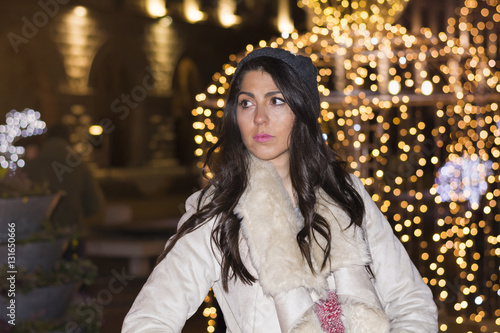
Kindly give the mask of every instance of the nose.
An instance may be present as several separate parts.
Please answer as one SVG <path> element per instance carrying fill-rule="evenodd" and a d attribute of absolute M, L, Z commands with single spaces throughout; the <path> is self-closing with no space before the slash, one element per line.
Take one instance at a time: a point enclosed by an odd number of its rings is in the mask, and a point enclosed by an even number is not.
<path fill-rule="evenodd" d="M 267 113 L 265 109 L 265 107 L 257 107 L 255 113 L 254 120 L 254 124 L 259 125 L 261 125 L 267 123 L 268 119 Z"/>

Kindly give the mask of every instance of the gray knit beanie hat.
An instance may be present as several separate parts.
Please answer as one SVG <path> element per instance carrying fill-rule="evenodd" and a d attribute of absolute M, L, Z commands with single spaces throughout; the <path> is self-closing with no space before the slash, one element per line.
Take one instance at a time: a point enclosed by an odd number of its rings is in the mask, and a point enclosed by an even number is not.
<path fill-rule="evenodd" d="M 234 74 L 236 77 L 236 75 L 243 65 L 252 59 L 260 57 L 269 57 L 281 60 L 290 66 L 293 70 L 302 80 L 305 84 L 314 100 L 316 112 L 319 117 L 320 101 L 317 83 L 317 79 L 318 71 L 310 58 L 300 55 L 296 55 L 283 49 L 277 48 L 267 47 L 255 50 L 250 53 L 240 61 Z"/>

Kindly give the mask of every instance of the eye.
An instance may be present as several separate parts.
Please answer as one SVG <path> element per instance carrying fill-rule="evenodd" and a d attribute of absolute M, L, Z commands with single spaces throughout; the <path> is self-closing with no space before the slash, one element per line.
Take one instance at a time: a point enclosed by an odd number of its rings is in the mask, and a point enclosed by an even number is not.
<path fill-rule="evenodd" d="M 240 100 L 238 104 L 243 108 L 247 108 L 252 106 L 254 104 L 249 100 L 245 99 L 241 99 L 243 100 Z"/>
<path fill-rule="evenodd" d="M 277 97 L 273 97 L 271 100 L 271 103 L 274 105 L 282 105 L 286 104 L 285 100 L 282 98 Z"/>

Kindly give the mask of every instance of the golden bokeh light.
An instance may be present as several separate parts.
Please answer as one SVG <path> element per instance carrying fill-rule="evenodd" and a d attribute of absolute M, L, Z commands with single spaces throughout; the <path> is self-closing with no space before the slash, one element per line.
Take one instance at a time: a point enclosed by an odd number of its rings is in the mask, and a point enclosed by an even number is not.
<path fill-rule="evenodd" d="M 500 81 L 498 39 L 500 19 L 500 5 L 497 0 L 466 0 L 458 15 L 447 20 L 446 31 L 435 34 L 428 28 L 422 28 L 418 34 L 411 34 L 402 25 L 394 24 L 408 1 L 362 0 L 343 1 L 301 0 L 297 5 L 312 12 L 314 27 L 307 33 L 292 32 L 288 38 L 280 37 L 246 47 L 246 52 L 231 56 L 204 93 L 196 96 L 200 106 L 191 112 L 194 117 L 193 127 L 197 130 L 195 155 L 202 157 L 207 147 L 218 139 L 211 133 L 217 118 L 221 118 L 229 82 L 239 60 L 247 53 L 258 47 L 271 46 L 310 56 L 319 70 L 318 83 L 321 100 L 320 123 L 329 145 L 345 158 L 354 174 L 360 178 L 393 227 L 396 235 L 404 244 L 423 276 L 444 306 L 448 308 L 457 325 L 500 316 L 499 290 L 500 244 L 499 228 L 500 168 Z M 449 331 L 448 325 L 440 324 L 441 331 Z"/>

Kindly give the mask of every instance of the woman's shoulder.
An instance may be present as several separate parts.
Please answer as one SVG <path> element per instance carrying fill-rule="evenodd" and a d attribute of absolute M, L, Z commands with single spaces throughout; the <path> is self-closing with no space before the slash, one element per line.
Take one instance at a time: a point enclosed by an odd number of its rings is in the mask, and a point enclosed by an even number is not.
<path fill-rule="evenodd" d="M 365 188 L 364 184 L 361 179 L 354 174 L 352 173 L 347 173 L 345 177 L 345 180 L 362 198 L 365 191 L 366 191 Z M 335 205 L 339 205 L 337 201 L 333 198 L 328 195 L 323 188 L 319 188 L 318 191 L 317 195 L 319 196 L 319 199 Z"/>
<path fill-rule="evenodd" d="M 364 185 L 361 179 L 353 173 L 349 173 L 348 175 L 348 179 L 353 186 L 357 189 L 358 188 L 364 188 Z"/>
<path fill-rule="evenodd" d="M 202 192 L 202 190 L 198 190 L 190 195 L 186 200 L 185 203 L 185 208 L 186 212 L 188 212 L 194 209 L 196 209 L 198 202 L 200 196 Z"/>
<path fill-rule="evenodd" d="M 210 202 L 212 197 L 213 197 L 213 191 L 212 186 L 208 188 L 199 190 L 190 195 L 186 200 L 185 205 L 186 212 L 192 211 L 194 210 L 195 211 L 201 208 Z M 201 203 L 200 201 L 201 198 Z"/>
<path fill-rule="evenodd" d="M 210 187 L 205 190 L 199 190 L 195 192 L 188 197 L 185 202 L 185 211 L 183 215 L 179 221 L 177 227 L 178 229 L 193 215 L 206 205 L 212 200 L 213 195 L 213 191 Z M 202 223 L 205 224 L 211 224 L 209 223 Z"/>

